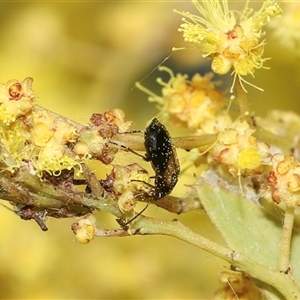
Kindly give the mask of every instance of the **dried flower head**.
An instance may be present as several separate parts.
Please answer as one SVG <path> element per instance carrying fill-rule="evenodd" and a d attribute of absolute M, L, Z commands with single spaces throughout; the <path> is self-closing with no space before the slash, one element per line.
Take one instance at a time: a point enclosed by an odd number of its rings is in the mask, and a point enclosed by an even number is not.
<path fill-rule="evenodd" d="M 85 244 L 89 243 L 94 237 L 97 229 L 96 224 L 96 219 L 93 214 L 87 214 L 77 222 L 73 224 L 72 224 L 71 228 L 76 237 L 76 238 L 80 243 Z"/>
<path fill-rule="evenodd" d="M 253 77 L 255 69 L 263 68 L 264 62 L 268 59 L 262 57 L 264 51 L 265 41 L 261 39 L 264 34 L 263 27 L 269 22 L 271 18 L 280 14 L 281 10 L 275 1 L 264 1 L 263 5 L 259 11 L 255 12 L 248 7 L 248 0 L 244 9 L 240 12 L 229 10 L 227 0 L 219 0 L 221 1 L 210 0 L 201 2 L 194 0 L 193 2 L 200 14 L 200 16 L 195 15 L 188 12 L 176 12 L 184 16 L 183 23 L 178 30 L 183 33 L 184 40 L 192 44 L 202 52 L 204 57 L 210 57 L 212 60 L 212 70 L 216 73 L 222 75 L 228 73 L 231 69 L 234 76 L 232 89 L 237 77 L 244 89 L 243 82 L 253 86 L 242 77 L 251 74 Z"/>
<path fill-rule="evenodd" d="M 294 156 L 290 155 L 285 156 L 285 155 L 277 153 L 278 154 L 273 155 L 271 159 L 272 170 L 269 174 L 267 180 L 268 185 L 265 194 L 266 198 L 270 194 L 274 202 L 278 203 L 283 202 L 290 206 L 294 207 L 300 205 L 300 165 L 297 161 Z"/>
<path fill-rule="evenodd" d="M 9 125 L 13 122 L 15 122 L 18 117 L 23 117 L 30 112 L 33 106 L 35 101 L 35 97 L 33 93 L 32 88 L 33 79 L 29 77 L 25 78 L 23 82 L 18 82 L 20 81 L 14 79 L 9 81 L 5 84 L 0 84 L 0 123 L 4 123 L 5 125 Z"/>

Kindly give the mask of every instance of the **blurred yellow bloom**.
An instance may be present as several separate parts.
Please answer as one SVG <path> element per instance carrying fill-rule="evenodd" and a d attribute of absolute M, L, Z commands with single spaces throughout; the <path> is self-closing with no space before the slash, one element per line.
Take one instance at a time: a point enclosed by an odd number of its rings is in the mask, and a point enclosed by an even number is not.
<path fill-rule="evenodd" d="M 244 9 L 240 12 L 229 10 L 228 5 L 228 1 L 224 0 L 220 1 L 210 0 L 201 2 L 194 0 L 193 3 L 199 11 L 200 16 L 195 15 L 188 12 L 176 12 L 184 16 L 183 23 L 178 30 L 183 33 L 184 40 L 195 45 L 203 54 L 203 56 L 212 58 L 212 70 L 217 74 L 222 75 L 227 73 L 233 69 L 232 74 L 234 77 L 231 92 L 237 77 L 244 89 L 243 83 L 253 86 L 242 77 L 251 74 L 253 77 L 255 69 L 263 68 L 264 62 L 268 59 L 262 57 L 264 51 L 265 41 L 260 39 L 264 34 L 263 27 L 269 22 L 271 18 L 280 14 L 281 10 L 275 1 L 264 1 L 263 5 L 259 11 L 255 12 L 248 7 L 248 0 Z"/>
<path fill-rule="evenodd" d="M 247 300 L 256 299 L 264 299 L 262 292 L 251 278 L 240 272 L 228 270 L 222 272 L 219 276 L 219 282 L 220 288 L 216 292 L 214 296 L 214 300 L 235 299 L 249 299 Z"/>
<path fill-rule="evenodd" d="M 145 92 L 150 95 L 149 101 L 157 103 L 160 110 L 160 114 L 163 119 L 169 119 L 175 124 L 179 125 L 192 130 L 199 130 L 200 126 L 206 121 L 214 119 L 222 110 L 226 104 L 227 100 L 222 92 L 216 88 L 219 83 L 212 81 L 213 74 L 210 73 L 203 76 L 196 74 L 189 81 L 188 75 L 176 74 L 176 75 L 169 69 L 165 67 L 160 67 L 159 70 L 168 72 L 170 76 L 169 82 L 163 82 L 159 77 L 157 81 L 163 86 L 161 95 L 157 95 L 138 84 L 138 87 Z"/>
<path fill-rule="evenodd" d="M 223 111 L 218 115 L 217 115 L 213 118 L 204 120 L 202 124 L 201 123 L 201 128 L 196 132 L 199 134 L 212 134 L 217 133 L 224 130 L 224 128 L 229 127 L 231 126 L 232 122 L 232 120 L 227 111 Z"/>
<path fill-rule="evenodd" d="M 292 1 L 283 3 L 284 7 L 284 13 L 282 14 L 282 18 L 274 20 L 274 22 L 270 23 L 270 27 L 274 30 L 274 32 L 276 39 L 280 44 L 282 46 L 289 49 L 289 50 L 294 51 L 299 55 L 300 39 L 300 1 Z"/>

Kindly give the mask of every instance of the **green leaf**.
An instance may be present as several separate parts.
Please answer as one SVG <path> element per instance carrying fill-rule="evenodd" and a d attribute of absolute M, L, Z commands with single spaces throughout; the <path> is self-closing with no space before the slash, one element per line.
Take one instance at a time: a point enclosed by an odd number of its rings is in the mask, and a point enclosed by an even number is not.
<path fill-rule="evenodd" d="M 227 190 L 210 185 L 204 184 L 198 186 L 197 189 L 201 203 L 212 221 L 220 232 L 225 240 L 228 246 L 257 262 L 269 268 L 277 269 L 279 250 L 279 246 L 282 230 L 282 221 L 272 215 L 262 207 L 245 199 L 240 195 L 235 194 Z M 299 258 L 300 248 L 300 237 L 299 232 L 294 231 L 292 240 L 291 255 L 291 264 L 294 279 L 299 283 L 300 281 L 300 262 Z"/>

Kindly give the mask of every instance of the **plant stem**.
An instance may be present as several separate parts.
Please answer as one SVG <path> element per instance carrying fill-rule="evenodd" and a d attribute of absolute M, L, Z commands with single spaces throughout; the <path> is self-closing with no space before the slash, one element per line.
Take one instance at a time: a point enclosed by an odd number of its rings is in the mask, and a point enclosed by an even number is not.
<path fill-rule="evenodd" d="M 148 235 L 165 235 L 174 237 L 186 242 L 212 254 L 230 263 L 238 270 L 244 272 L 254 278 L 275 288 L 287 299 L 300 299 L 300 289 L 299 287 L 290 274 L 283 273 L 276 270 L 273 270 L 252 260 L 246 256 L 231 249 L 218 244 L 194 232 L 176 220 L 168 221 L 160 220 L 142 216 L 140 216 L 132 225 L 130 229 L 133 234 Z"/>
<path fill-rule="evenodd" d="M 181 148 L 187 150 L 192 150 L 190 149 L 206 146 L 213 144 L 216 140 L 216 134 L 206 134 L 202 135 L 196 136 L 172 137 L 173 145 L 177 148 Z M 111 141 L 114 143 L 122 145 L 135 151 L 145 151 L 144 138 L 143 136 L 133 133 L 120 133 L 115 136 Z"/>
<path fill-rule="evenodd" d="M 210 145 L 214 143 L 216 140 L 216 134 L 206 134 L 202 135 L 196 136 L 176 137 L 172 138 L 173 143 L 176 148 L 179 148 L 187 150 L 191 150 L 192 149 Z"/>
<path fill-rule="evenodd" d="M 247 95 L 244 89 L 243 89 L 239 80 L 236 80 L 235 83 L 235 87 L 237 100 L 239 105 L 240 112 L 240 116 L 249 114 L 249 106 L 248 102 Z"/>
<path fill-rule="evenodd" d="M 288 272 L 290 263 L 290 251 L 292 232 L 293 228 L 294 218 L 295 207 L 287 206 L 286 209 L 284 217 L 283 230 L 280 243 L 279 255 L 278 266 L 279 271 L 286 273 Z"/>

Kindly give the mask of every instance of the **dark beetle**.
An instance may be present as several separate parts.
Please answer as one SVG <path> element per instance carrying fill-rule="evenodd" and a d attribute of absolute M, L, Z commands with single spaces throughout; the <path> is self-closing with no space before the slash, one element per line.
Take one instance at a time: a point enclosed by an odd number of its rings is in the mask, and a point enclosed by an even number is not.
<path fill-rule="evenodd" d="M 155 117 L 146 129 L 144 133 L 144 142 L 146 150 L 146 160 L 150 161 L 153 169 L 155 172 L 155 184 L 153 194 L 154 199 L 158 200 L 169 194 L 173 190 L 178 180 L 178 176 L 180 172 L 180 167 L 175 147 L 172 144 L 171 136 L 164 125 L 159 122 Z"/>

